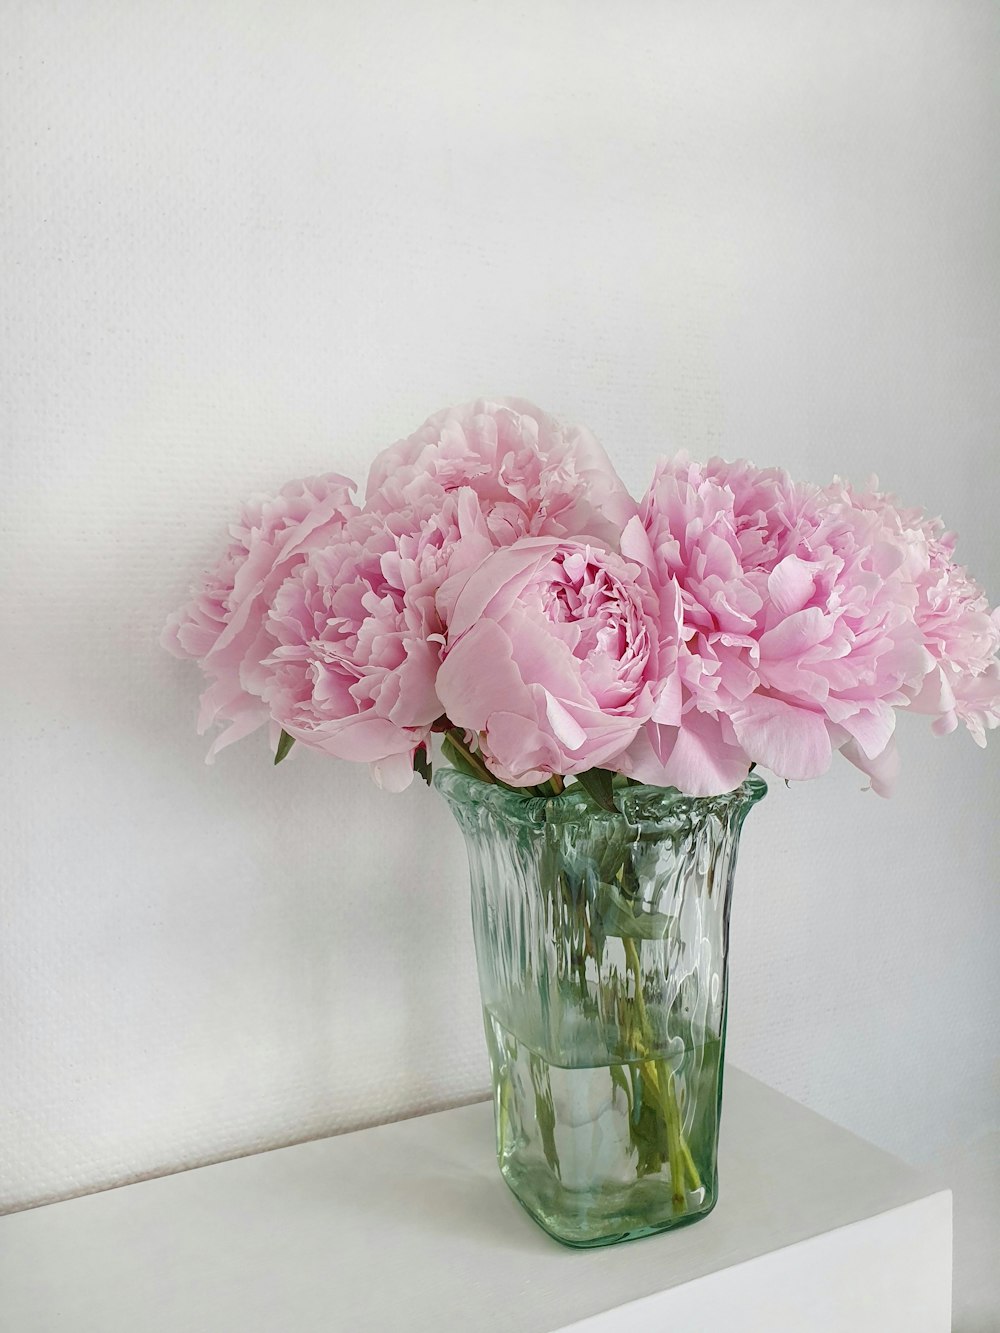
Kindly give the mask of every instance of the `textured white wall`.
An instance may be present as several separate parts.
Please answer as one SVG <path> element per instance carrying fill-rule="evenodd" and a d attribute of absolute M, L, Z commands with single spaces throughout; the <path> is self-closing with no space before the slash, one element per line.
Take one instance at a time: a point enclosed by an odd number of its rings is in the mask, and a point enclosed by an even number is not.
<path fill-rule="evenodd" d="M 160 623 L 215 548 L 238 498 L 316 469 L 363 473 L 369 456 L 441 406 L 483 393 L 519 393 L 598 432 L 636 489 L 664 449 L 742 453 L 813 479 L 877 470 L 891 488 L 941 511 L 964 536 L 963 556 L 999 599 L 998 356 L 1000 21 L 991 0 L 890 3 L 381 3 L 36 0 L 3 6 L 3 374 L 2 933 L 0 948 L 0 1206 L 8 1208 L 451 1103 L 487 1086 L 461 844 L 441 802 L 421 787 L 395 798 L 374 791 L 364 774 L 305 753 L 274 771 L 260 736 L 206 768 L 194 725 L 196 674 L 157 649 Z M 734 908 L 731 1056 L 744 1067 L 880 1143 L 917 1159 L 997 1122 L 1000 754 L 904 725 L 905 778 L 893 803 L 879 802 L 845 763 L 816 784 L 775 791 L 749 822 Z"/>

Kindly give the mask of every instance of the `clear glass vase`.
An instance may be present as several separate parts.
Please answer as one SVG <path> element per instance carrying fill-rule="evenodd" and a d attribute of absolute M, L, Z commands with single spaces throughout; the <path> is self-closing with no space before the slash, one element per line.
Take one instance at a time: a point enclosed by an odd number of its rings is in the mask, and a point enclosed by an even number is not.
<path fill-rule="evenodd" d="M 615 814 L 598 807 L 576 784 L 552 799 L 529 796 L 449 770 L 439 770 L 434 782 L 449 803 L 465 835 L 471 875 L 473 924 L 486 1032 L 492 1068 L 499 1167 L 515 1196 L 544 1229 L 567 1245 L 595 1247 L 690 1223 L 709 1214 L 717 1199 L 717 1150 L 726 1018 L 729 909 L 739 836 L 744 817 L 768 789 L 755 775 L 724 797 L 700 798 L 615 780 Z"/>

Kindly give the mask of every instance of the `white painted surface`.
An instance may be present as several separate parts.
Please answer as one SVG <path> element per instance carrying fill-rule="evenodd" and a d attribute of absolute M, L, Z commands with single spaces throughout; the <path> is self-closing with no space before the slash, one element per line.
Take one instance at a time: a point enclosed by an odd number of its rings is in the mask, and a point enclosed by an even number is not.
<path fill-rule="evenodd" d="M 948 1152 L 934 1164 L 934 1180 L 952 1192 L 954 1199 L 954 1292 L 952 1333 L 995 1333 L 1000 1326 L 1000 1265 L 997 1260 L 1000 1249 L 1000 1130 Z"/>
<path fill-rule="evenodd" d="M 659 1333 L 669 1327 L 688 1333 L 880 1333 L 949 1333 L 951 1329 L 951 1199 L 947 1193 L 939 1193 L 798 1243 L 573 1324 L 565 1333 Z"/>
<path fill-rule="evenodd" d="M 539 1230 L 511 1197 L 495 1168 L 491 1106 L 482 1104 L 226 1163 L 0 1219 L 0 1326 L 12 1333 L 169 1333 L 188 1328 L 224 1333 L 412 1330 L 541 1333 L 570 1328 L 596 1333 L 674 1328 L 695 1333 L 947 1333 L 950 1326 L 951 1199 L 914 1170 L 731 1068 L 720 1162 L 721 1200 L 711 1216 L 693 1227 L 597 1252 L 565 1250 Z"/>
<path fill-rule="evenodd" d="M 275 772 L 255 741 L 206 768 L 194 727 L 196 678 L 155 645 L 161 623 L 215 546 L 238 497 L 316 469 L 362 472 L 371 454 L 442 405 L 484 392 L 519 393 L 595 429 L 638 488 L 663 448 L 742 453 L 813 478 L 878 470 L 887 486 L 945 513 L 973 570 L 1000 598 L 997 330 L 999 12 L 990 1 L 617 3 L 419 4 L 181 0 L 168 6 L 113 0 L 15 1 L 4 6 L 0 108 L 4 179 L 0 240 L 8 277 L 0 318 L 3 544 L 0 1010 L 0 1209 L 18 1206 L 464 1100 L 487 1085 L 460 840 L 440 802 L 421 789 L 396 799 L 372 791 L 364 774 L 304 754 Z M 904 780 L 892 804 L 867 796 L 847 765 L 808 787 L 776 790 L 749 821 L 734 905 L 731 1053 L 748 1069 L 899 1154 L 918 1158 L 996 1126 L 999 747 L 981 754 L 964 736 L 936 742 L 917 724 L 903 728 Z"/>

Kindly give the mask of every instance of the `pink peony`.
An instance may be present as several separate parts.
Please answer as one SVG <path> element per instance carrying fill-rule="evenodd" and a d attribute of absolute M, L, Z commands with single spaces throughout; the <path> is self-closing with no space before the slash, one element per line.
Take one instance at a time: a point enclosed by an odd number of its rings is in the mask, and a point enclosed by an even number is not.
<path fill-rule="evenodd" d="M 477 734 L 484 759 L 493 773 L 511 785 L 533 785 L 554 773 L 572 774 L 611 764 L 650 718 L 666 723 L 679 721 L 679 683 L 675 670 L 679 611 L 675 590 L 665 586 L 658 601 L 642 569 L 619 556 L 581 543 L 528 537 L 493 553 L 466 578 L 450 584 L 440 600 L 448 604 L 449 647 L 437 680 L 438 695 L 452 723 Z"/>
<path fill-rule="evenodd" d="M 496 546 L 507 545 L 523 535 L 544 535 L 616 546 L 623 526 L 635 512 L 635 505 L 597 440 L 586 429 L 563 426 L 531 404 L 518 399 L 483 400 L 438 412 L 411 436 L 384 450 L 373 462 L 368 479 L 366 508 L 387 514 L 411 504 L 410 489 L 431 479 L 447 492 L 466 486 L 475 490 Z"/>
<path fill-rule="evenodd" d="M 437 484 L 417 478 L 411 493 L 416 503 L 409 508 L 384 515 L 368 512 L 352 517 L 324 548 L 314 551 L 277 590 L 265 629 L 272 640 L 261 693 L 275 719 L 295 739 L 337 757 L 370 763 L 379 785 L 398 792 L 411 782 L 413 755 L 443 711 L 434 686 L 445 639 L 435 595 L 445 574 L 479 562 L 493 547 L 475 495 L 468 487 L 442 496 Z"/>
<path fill-rule="evenodd" d="M 679 665 L 685 696 L 680 733 L 656 731 L 655 721 L 623 768 L 651 781 L 657 780 L 650 755 L 685 756 L 684 790 L 706 795 L 717 779 L 739 770 L 736 749 L 783 777 L 809 779 L 825 771 L 835 746 L 872 775 L 875 786 L 886 788 L 894 767 L 888 751 L 894 728 L 894 707 L 905 705 L 932 665 L 912 616 L 917 597 L 904 569 L 904 552 L 888 537 L 878 517 L 844 504 L 830 504 L 817 489 L 795 485 L 783 472 L 716 460 L 703 467 L 682 457 L 659 466 L 640 513 L 623 534 L 622 552 L 646 566 L 658 583 L 674 578 L 680 587 L 685 629 Z M 682 735 L 692 725 L 704 738 L 707 723 L 693 714 L 706 714 L 715 724 L 708 734 L 711 762 L 700 777 L 686 760 L 696 743 Z M 657 779 L 665 783 L 677 781 L 677 772 L 666 762 Z"/>
<path fill-rule="evenodd" d="M 262 684 L 261 663 L 273 645 L 263 629 L 271 596 L 284 579 L 314 549 L 327 543 L 347 518 L 359 512 L 349 497 L 356 484 L 343 476 L 332 474 L 287 484 L 276 497 L 249 501 L 230 531 L 230 542 L 216 566 L 204 575 L 190 602 L 168 620 L 161 642 L 176 656 L 197 659 L 211 683 L 201 698 L 199 733 L 218 721 L 230 724 L 213 742 L 208 757 L 266 723 L 270 715 L 261 695 Z"/>
<path fill-rule="evenodd" d="M 352 482 L 335 474 L 288 484 L 277 497 L 246 506 L 223 554 L 164 632 L 163 642 L 175 655 L 196 659 L 208 679 L 198 726 L 226 723 L 208 756 L 269 721 L 306 745 L 372 765 L 377 781 L 396 790 L 410 783 L 414 751 L 444 719 L 477 735 L 487 765 L 514 786 L 603 766 L 696 796 L 731 790 L 756 762 L 789 779 L 817 776 L 837 748 L 887 794 L 896 775 L 895 710 L 904 706 L 932 716 L 941 735 L 964 723 L 979 744 L 1000 721 L 1000 614 L 954 558 L 954 539 L 935 521 L 874 489 L 859 493 L 838 480 L 824 490 L 793 483 L 785 472 L 715 459 L 702 466 L 682 456 L 659 465 L 640 509 L 630 499 L 600 446 L 585 430 L 563 427 L 524 401 L 482 401 L 436 414 L 415 434 L 381 453 L 371 468 L 364 511 L 351 502 Z"/>
<path fill-rule="evenodd" d="M 904 574 L 915 590 L 914 620 L 933 665 L 909 703 L 915 711 L 935 716 L 933 730 L 942 736 L 964 722 L 978 745 L 986 745 L 986 731 L 1000 724 L 1000 609 L 991 611 L 983 590 L 954 559 L 955 536 L 944 531 L 941 520 L 928 518 L 921 509 L 902 509 L 892 496 L 877 491 L 874 477 L 868 490 L 859 494 L 838 480 L 825 492 L 830 505 L 848 506 L 877 516 L 890 540 L 903 552 Z"/>

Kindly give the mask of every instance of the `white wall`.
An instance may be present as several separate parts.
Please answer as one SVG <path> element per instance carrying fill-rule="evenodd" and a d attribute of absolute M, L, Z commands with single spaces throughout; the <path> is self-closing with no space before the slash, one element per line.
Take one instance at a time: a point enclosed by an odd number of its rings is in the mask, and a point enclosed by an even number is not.
<path fill-rule="evenodd" d="M 2 934 L 0 945 L 0 1206 L 9 1208 L 447 1104 L 483 1091 L 486 1078 L 460 837 L 431 793 L 379 794 L 361 773 L 308 754 L 274 771 L 260 736 L 206 766 L 194 726 L 196 673 L 160 652 L 155 637 L 243 496 L 316 469 L 363 473 L 370 455 L 443 405 L 483 393 L 518 393 L 597 431 L 638 489 L 660 450 L 742 453 L 816 480 L 877 470 L 886 485 L 947 515 L 969 564 L 1000 600 L 997 307 L 1000 240 L 999 12 L 989 0 L 889 3 L 388 3 L 39 0 L 3 6 L 3 371 Z M 1000 744 L 983 754 L 963 735 L 935 742 L 916 723 L 903 729 L 906 772 L 897 798 L 881 803 L 845 763 L 820 782 L 774 793 L 749 820 L 734 909 L 731 1057 L 747 1069 L 900 1154 L 917 1159 L 997 1123 Z"/>

